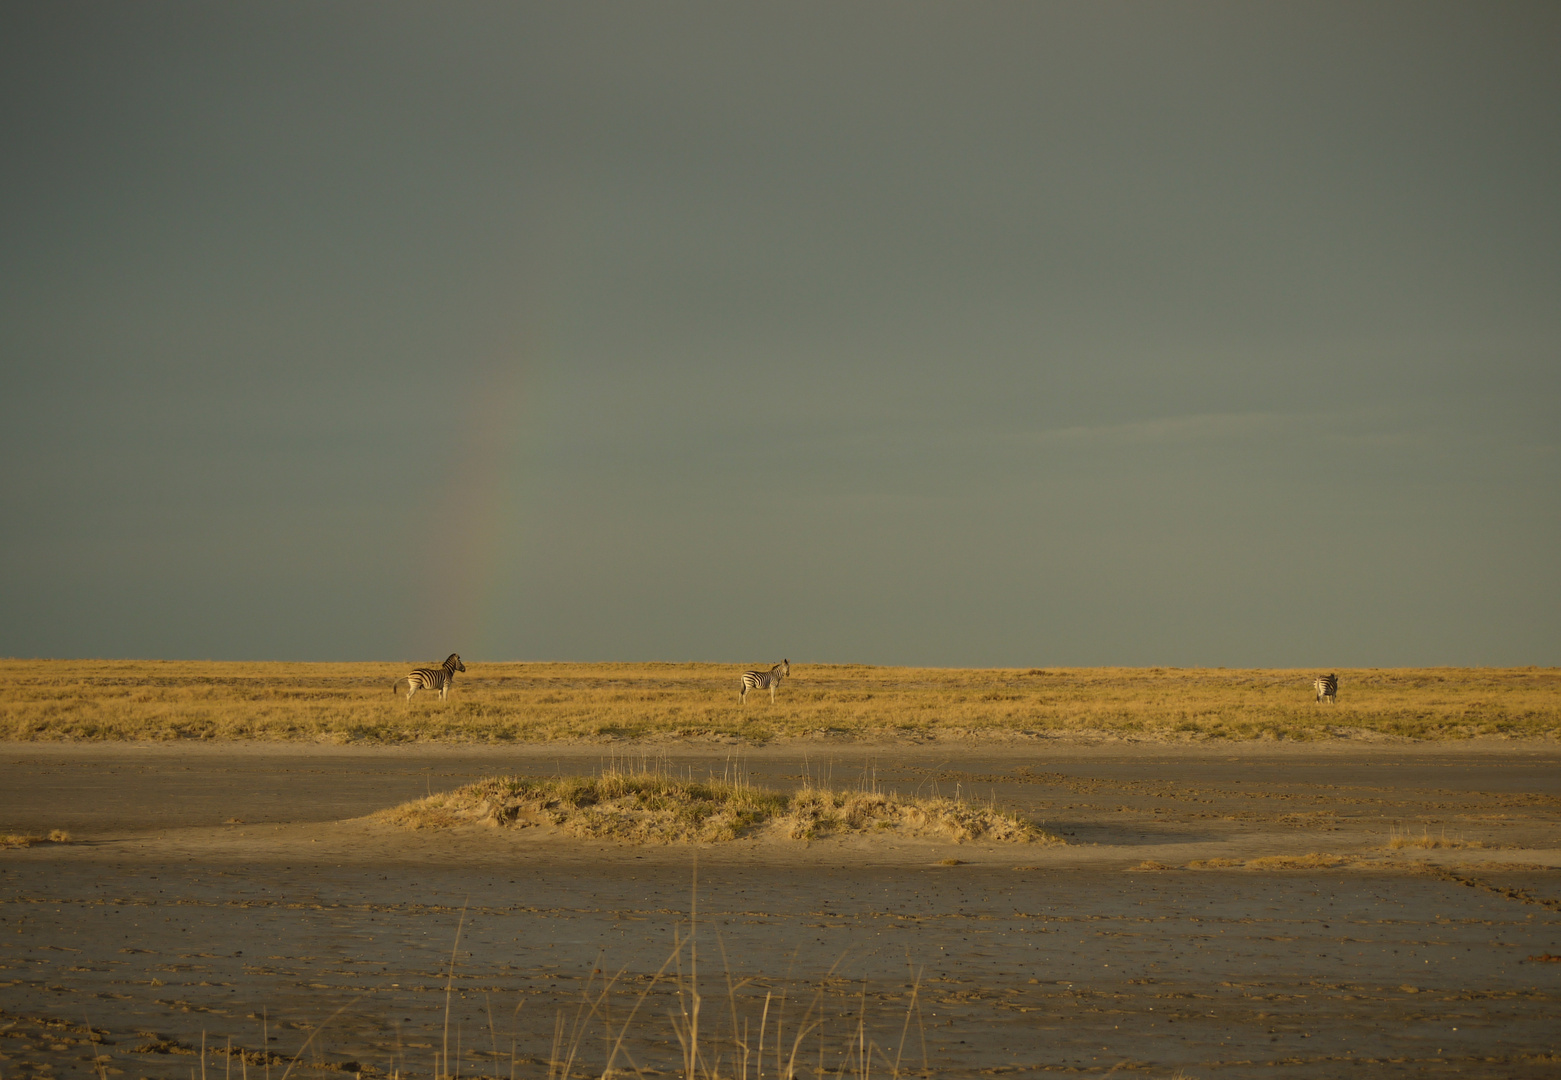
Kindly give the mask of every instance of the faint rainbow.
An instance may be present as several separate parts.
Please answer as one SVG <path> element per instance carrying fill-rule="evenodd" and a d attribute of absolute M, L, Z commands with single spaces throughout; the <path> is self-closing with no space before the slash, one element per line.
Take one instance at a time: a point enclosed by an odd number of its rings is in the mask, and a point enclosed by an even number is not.
<path fill-rule="evenodd" d="M 515 659 L 516 643 L 503 641 L 503 627 L 513 624 L 514 585 L 520 573 L 526 430 L 535 410 L 530 409 L 528 357 L 519 348 L 494 359 L 472 389 L 469 407 L 459 424 L 459 446 L 441 491 L 440 522 L 432 531 L 432 549 L 424 565 L 439 567 L 425 600 L 426 626 L 451 641 L 449 645 L 431 645 L 437 651 L 447 648 L 484 660 Z"/>

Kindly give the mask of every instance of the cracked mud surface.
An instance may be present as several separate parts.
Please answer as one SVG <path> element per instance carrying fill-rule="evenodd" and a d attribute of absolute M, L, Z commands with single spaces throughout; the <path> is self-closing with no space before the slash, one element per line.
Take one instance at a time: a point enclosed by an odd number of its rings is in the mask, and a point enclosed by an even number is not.
<path fill-rule="evenodd" d="M 882 746 L 745 751 L 739 765 L 754 782 L 787 787 L 804 778 L 995 800 L 1070 838 L 1069 847 L 934 844 L 881 838 L 805 845 L 742 841 L 698 849 L 698 935 L 703 1047 L 735 1074 L 730 1017 L 766 1028 L 766 1075 L 775 1075 L 774 1024 L 788 1052 L 798 1026 L 823 1018 L 797 1051 L 798 1073 L 837 1072 L 859 1030 L 884 1050 L 875 1067 L 962 1075 L 1017 1073 L 1327 1077 L 1369 1060 L 1373 1075 L 1550 1076 L 1561 1074 L 1561 962 L 1561 891 L 1561 751 L 1552 744 L 1493 743 L 1431 746 L 1049 746 L 1041 751 Z M 601 1005 L 617 1030 L 643 996 L 624 1045 L 645 1074 L 678 1072 L 677 990 L 691 987 L 686 950 L 680 983 L 654 977 L 688 927 L 694 849 L 587 844 L 532 829 L 399 830 L 361 819 L 375 810 L 495 773 L 588 773 L 606 763 L 602 752 L 553 747 L 361 749 L 255 745 L 11 746 L 0 749 L 0 832 L 71 831 L 73 842 L 0 851 L 0 1077 L 240 1077 L 337 1071 L 431 1075 L 446 1044 L 446 982 L 454 946 L 448 1017 L 449 1071 L 468 1076 L 546 1076 L 559 1015 L 580 1074 L 599 1074 L 607 1053 L 596 1019 L 571 1040 L 579 1000 L 621 971 Z M 698 776 L 739 763 L 726 750 L 685 747 L 667 761 Z"/>

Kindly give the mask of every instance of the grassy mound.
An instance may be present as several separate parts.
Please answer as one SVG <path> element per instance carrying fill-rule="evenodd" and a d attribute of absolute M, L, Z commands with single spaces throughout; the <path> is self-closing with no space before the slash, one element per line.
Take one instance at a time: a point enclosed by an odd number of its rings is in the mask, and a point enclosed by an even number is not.
<path fill-rule="evenodd" d="M 737 783 L 684 781 L 658 774 L 611 771 L 595 777 L 537 778 L 494 777 L 380 812 L 378 819 L 395 825 L 416 828 L 444 828 L 473 823 L 514 827 L 546 823 L 578 837 L 646 843 L 709 843 L 768 833 L 800 841 L 835 835 L 878 834 L 963 841 L 974 840 L 1032 843 L 1062 843 L 1032 823 L 998 810 L 946 798 L 902 799 L 882 792 L 842 791 L 810 787 L 789 793 Z"/>

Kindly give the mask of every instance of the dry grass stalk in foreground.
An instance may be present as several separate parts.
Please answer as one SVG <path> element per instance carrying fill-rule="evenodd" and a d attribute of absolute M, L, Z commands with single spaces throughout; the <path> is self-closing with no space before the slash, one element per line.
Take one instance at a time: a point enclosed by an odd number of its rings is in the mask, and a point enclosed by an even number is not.
<path fill-rule="evenodd" d="M 1455 837 L 1447 837 L 1445 829 L 1436 837 L 1431 836 L 1427 827 L 1423 827 L 1420 836 L 1407 832 L 1401 832 L 1395 829 L 1391 832 L 1388 847 L 1395 850 L 1408 848 L 1423 849 L 1433 849 L 1446 848 L 1450 849 L 1467 848 L 1481 849 L 1491 846 L 1481 841 L 1470 841 Z"/>
<path fill-rule="evenodd" d="M 452 1039 L 450 1001 L 461 937 L 457 932 L 447 971 L 444 1024 L 416 1032 L 398 1031 L 394 1045 L 382 1045 L 352 1059 L 326 1049 L 333 1023 L 365 999 L 361 995 L 321 1020 L 278 1026 L 264 1008 L 256 1019 L 261 1049 L 251 1049 L 227 1036 L 185 1041 L 162 1035 L 128 1049 L 128 1054 L 190 1056 L 189 1074 L 240 1080 L 280 1080 L 321 1073 L 354 1075 L 362 1080 L 513 1080 L 522 1075 L 548 1080 L 620 1080 L 676 1077 L 689 1080 L 931 1080 L 919 970 L 908 969 L 906 983 L 870 994 L 869 982 L 836 975 L 840 961 L 815 982 L 734 975 L 721 947 L 723 996 L 707 997 L 701 979 L 696 910 L 691 909 L 689 921 L 676 924 L 672 951 L 655 971 L 591 973 L 571 1006 L 557 1011 L 547 1052 L 516 1029 L 504 1031 L 494 1017 L 519 1017 L 521 1004 L 510 1010 L 497 989 L 487 1001 L 485 1041 L 479 1028 L 463 1045 L 458 1022 Z M 107 1037 L 115 1032 L 57 1017 L 0 1014 L 10 1035 L 98 1051 L 90 1060 L 100 1080 L 135 1063 Z M 272 1035 L 289 1027 L 309 1032 L 296 1051 L 271 1049 Z M 1102 1073 L 1143 1075 L 1144 1066 L 1124 1059 Z M 1196 1080 L 1179 1068 L 1167 1080 Z M 1530 962 L 1561 959 L 1547 954 L 1527 957 Z M 676 1040 L 662 1036 L 666 1023 Z"/>
<path fill-rule="evenodd" d="M 810 840 L 833 835 L 890 834 L 902 837 L 1046 843 L 1064 842 L 1031 823 L 995 809 L 946 798 L 903 799 L 880 791 L 842 791 L 811 787 L 788 793 L 728 781 L 684 781 L 653 772 L 608 771 L 596 777 L 534 778 L 494 777 L 382 811 L 376 817 L 390 824 L 415 828 L 443 828 L 472 823 L 518 827 L 546 823 L 578 837 L 644 843 L 712 843 L 767 833 L 795 840 Z"/>
<path fill-rule="evenodd" d="M 71 834 L 65 830 L 56 829 L 51 831 L 47 837 L 34 835 L 12 834 L 0 834 L 0 848 L 30 847 L 45 843 L 65 844 L 71 842 Z"/>
<path fill-rule="evenodd" d="M 797 1016 L 787 988 L 766 992 L 757 1016 L 743 1015 L 737 991 L 754 980 L 734 981 L 728 964 L 725 971 L 726 1008 L 705 1019 L 699 971 L 697 862 L 688 921 L 675 926 L 673 949 L 656 972 L 637 979 L 639 989 L 621 988 L 627 967 L 596 981 L 596 969 L 583 987 L 571 1019 L 561 1009 L 556 1016 L 551 1051 L 545 1062 L 547 1080 L 612 1080 L 616 1077 L 681 1074 L 685 1080 L 764 1080 L 768 1059 L 773 1058 L 772 1080 L 869 1080 L 874 1067 L 893 1080 L 906 1076 L 928 1077 L 925 1038 L 919 1003 L 921 976 L 917 971 L 906 995 L 897 1045 L 880 1044 L 869 1032 L 867 986 L 865 979 L 854 1002 L 840 990 L 858 985 L 835 977 L 836 962 L 816 987 L 806 1008 Z M 640 1064 L 629 1038 L 639 1017 L 663 1010 L 645 1006 L 657 990 L 679 1047 L 679 1063 Z M 450 1058 L 450 995 L 466 913 L 463 907 L 447 972 L 443 1036 L 433 1058 L 430 1080 L 460 1080 L 463 1058 L 458 1029 L 454 1068 Z M 353 1062 L 357 1076 L 413 1080 L 399 1048 L 387 1071 Z M 901 1070 L 913 1018 L 917 1023 L 921 1049 L 921 1069 Z M 286 1080 L 310 1044 L 346 1007 L 315 1028 L 281 1077 Z M 599 1042 L 606 1054 L 600 1072 L 585 1063 L 586 1048 Z M 490 1003 L 487 1011 L 490 1041 L 497 1059 L 499 1040 Z M 516 1074 L 518 1038 L 511 1032 L 509 1078 Z M 832 989 L 847 1007 L 830 1009 L 825 998 Z M 816 1042 L 818 1066 L 807 1060 Z M 469 1069 L 467 1076 L 485 1080 L 483 1073 Z M 831 1060 L 826 1067 L 826 1033 Z"/>
<path fill-rule="evenodd" d="M 795 664 L 775 704 L 737 705 L 741 664 L 581 664 L 472 662 L 449 702 L 399 699 L 389 691 L 406 662 L 342 664 L 4 660 L 0 662 L 0 739 L 290 739 L 393 743 L 429 740 L 469 742 L 713 738 L 759 743 L 778 738 L 1003 740 L 1073 734 L 1170 739 L 1398 737 L 1561 736 L 1561 669 L 1339 669 L 1339 704 L 1316 706 L 1308 670 L 1140 669 L 929 669 Z"/>
<path fill-rule="evenodd" d="M 544 1057 L 534 1045 L 522 1051 L 524 1036 L 517 1030 L 500 1032 L 492 998 L 486 1002 L 488 1052 L 461 1041 L 459 1021 L 451 1039 L 451 996 L 466 914 L 463 908 L 446 972 L 444 1022 L 415 1043 L 398 1036 L 371 1058 L 345 1061 L 324 1051 L 326 1030 L 368 995 L 359 995 L 321 1021 L 290 1025 L 308 1030 L 308 1036 L 292 1055 L 269 1049 L 273 1038 L 265 1010 L 258 1016 L 262 1050 L 250 1050 L 232 1040 L 185 1042 L 159 1035 L 132 1053 L 196 1055 L 204 1078 L 209 1058 L 217 1058 L 229 1080 L 249 1077 L 249 1065 L 265 1066 L 264 1077 L 287 1080 L 305 1070 L 355 1074 L 361 1080 L 502 1080 L 515 1080 L 528 1065 L 544 1066 L 546 1080 L 600 1080 L 679 1076 L 684 1080 L 873 1080 L 930 1078 L 921 1003 L 921 973 L 911 969 L 899 992 L 869 994 L 869 982 L 836 975 L 842 957 L 813 985 L 759 976 L 735 977 L 720 946 L 724 1000 L 707 998 L 702 980 L 696 883 L 688 920 L 675 924 L 673 948 L 655 971 L 592 971 L 572 1005 L 555 1013 L 553 1041 Z M 48 1019 L 49 1026 L 84 1031 L 97 1043 L 109 1032 Z M 93 1059 L 101 1076 L 120 1072 L 111 1053 Z M 424 1062 L 415 1061 L 408 1049 L 428 1049 Z M 506 1071 L 499 1046 L 510 1047 Z M 676 1043 L 661 1034 L 668 1023 Z M 513 1022 L 525 1000 L 508 1014 Z M 233 1074 L 232 1059 L 240 1062 L 240 1074 Z"/>

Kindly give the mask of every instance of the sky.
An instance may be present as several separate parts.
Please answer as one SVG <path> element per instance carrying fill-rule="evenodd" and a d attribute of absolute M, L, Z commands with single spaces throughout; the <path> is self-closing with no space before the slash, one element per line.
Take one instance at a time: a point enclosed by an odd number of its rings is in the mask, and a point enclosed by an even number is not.
<path fill-rule="evenodd" d="M 0 441 L 0 656 L 296 660 L 672 660 L 992 666 L 1124 665 L 1326 667 L 1561 664 L 1561 8 L 1551 3 L 452 3 L 65 3 L 0 5 L 0 353 L 5 390 Z"/>

